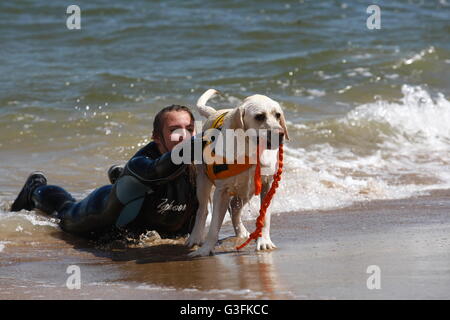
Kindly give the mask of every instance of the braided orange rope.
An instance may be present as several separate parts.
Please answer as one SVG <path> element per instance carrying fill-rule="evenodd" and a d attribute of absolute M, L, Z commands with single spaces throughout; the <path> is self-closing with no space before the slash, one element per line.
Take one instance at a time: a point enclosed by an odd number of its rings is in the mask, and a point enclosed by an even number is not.
<path fill-rule="evenodd" d="M 260 210 L 259 215 L 256 221 L 256 229 L 242 245 L 235 248 L 239 250 L 246 246 L 251 240 L 255 240 L 260 237 L 262 237 L 262 229 L 264 226 L 265 217 L 267 209 L 268 208 L 277 188 L 278 188 L 281 177 L 283 165 L 283 146 L 281 143 L 279 147 L 278 158 L 278 170 L 274 175 L 274 179 L 270 189 L 264 198 Z M 257 161 L 255 173 L 255 194 L 258 195 L 261 191 L 262 186 L 261 179 L 261 172 L 259 158 L 259 149 L 257 155 Z"/>

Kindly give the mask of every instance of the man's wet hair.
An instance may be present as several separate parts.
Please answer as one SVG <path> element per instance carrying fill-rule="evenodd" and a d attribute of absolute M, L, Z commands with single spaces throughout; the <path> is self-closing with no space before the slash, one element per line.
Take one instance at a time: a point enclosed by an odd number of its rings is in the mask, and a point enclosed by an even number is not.
<path fill-rule="evenodd" d="M 153 126 L 153 131 L 152 136 L 163 137 L 163 127 L 164 123 L 163 119 L 164 115 L 168 112 L 177 111 L 184 111 L 188 113 L 190 117 L 193 122 L 195 121 L 193 114 L 189 107 L 181 105 L 175 105 L 175 104 L 166 107 L 160 110 L 156 115 L 154 119 Z M 190 182 L 193 186 L 197 185 L 196 184 L 196 172 L 195 165 L 191 164 L 187 166 L 189 183 Z M 193 192 L 192 196 L 196 200 L 195 187 L 193 188 Z"/>
<path fill-rule="evenodd" d="M 189 107 L 181 105 L 175 105 L 175 104 L 166 107 L 159 111 L 156 115 L 154 119 L 153 126 L 153 136 L 155 136 L 162 137 L 164 121 L 163 120 L 164 115 L 168 112 L 177 111 L 184 111 L 188 113 L 189 114 L 192 121 L 195 121 L 195 119 L 192 112 Z"/>

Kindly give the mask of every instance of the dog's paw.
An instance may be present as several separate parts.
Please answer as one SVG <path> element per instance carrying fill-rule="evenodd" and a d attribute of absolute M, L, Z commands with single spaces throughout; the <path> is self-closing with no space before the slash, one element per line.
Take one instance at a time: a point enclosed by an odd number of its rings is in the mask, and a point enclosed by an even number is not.
<path fill-rule="evenodd" d="M 275 244 L 271 241 L 270 237 L 264 238 L 266 237 L 259 237 L 256 242 L 256 251 L 265 250 L 269 250 L 274 249 L 276 248 Z"/>
<path fill-rule="evenodd" d="M 195 246 L 196 245 L 202 245 L 203 241 L 202 241 L 201 237 L 195 237 L 195 236 L 191 234 L 186 241 L 185 244 L 188 248 L 191 248 Z"/>
<path fill-rule="evenodd" d="M 242 239 L 247 239 L 250 235 L 250 234 L 245 227 L 244 228 L 236 232 L 236 237 Z"/>
<path fill-rule="evenodd" d="M 188 239 L 186 240 L 184 245 L 188 248 L 193 248 L 197 245 L 200 246 L 200 244 L 195 242 L 196 241 L 190 241 L 192 240 Z"/>
<path fill-rule="evenodd" d="M 206 246 L 202 246 L 202 247 L 193 252 L 189 253 L 188 256 L 191 257 L 202 257 L 207 256 L 214 255 L 214 248 L 209 248 Z"/>

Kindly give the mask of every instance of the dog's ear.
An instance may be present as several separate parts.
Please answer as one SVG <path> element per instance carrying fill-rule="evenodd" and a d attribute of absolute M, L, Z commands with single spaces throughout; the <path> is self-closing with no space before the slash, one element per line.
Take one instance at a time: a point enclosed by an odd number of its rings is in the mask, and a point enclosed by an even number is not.
<path fill-rule="evenodd" d="M 286 140 L 290 140 L 289 137 L 287 128 L 285 119 L 284 114 L 285 113 L 281 112 L 280 123 L 284 131 L 284 136 Z"/>
<path fill-rule="evenodd" d="M 230 129 L 235 129 L 233 130 L 240 129 L 244 129 L 244 123 L 243 119 L 244 115 L 244 109 L 239 106 L 232 111 L 232 114 L 230 120 Z"/>

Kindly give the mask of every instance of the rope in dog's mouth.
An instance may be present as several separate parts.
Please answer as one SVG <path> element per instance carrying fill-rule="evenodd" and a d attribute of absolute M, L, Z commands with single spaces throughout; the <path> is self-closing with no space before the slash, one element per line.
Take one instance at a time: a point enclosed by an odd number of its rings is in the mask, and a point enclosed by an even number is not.
<path fill-rule="evenodd" d="M 256 240 L 260 237 L 262 237 L 262 228 L 264 227 L 264 223 L 267 210 L 278 186 L 281 179 L 282 170 L 283 166 L 283 144 L 280 144 L 278 152 L 278 170 L 274 175 L 274 179 L 268 192 L 264 198 L 260 208 L 259 215 L 256 221 L 256 229 L 242 245 L 236 247 L 237 251 L 241 249 L 250 243 L 251 240 Z M 262 189 L 261 172 L 259 149 L 258 145 L 257 156 L 257 160 L 254 178 L 255 190 L 255 195 L 259 195 Z"/>

